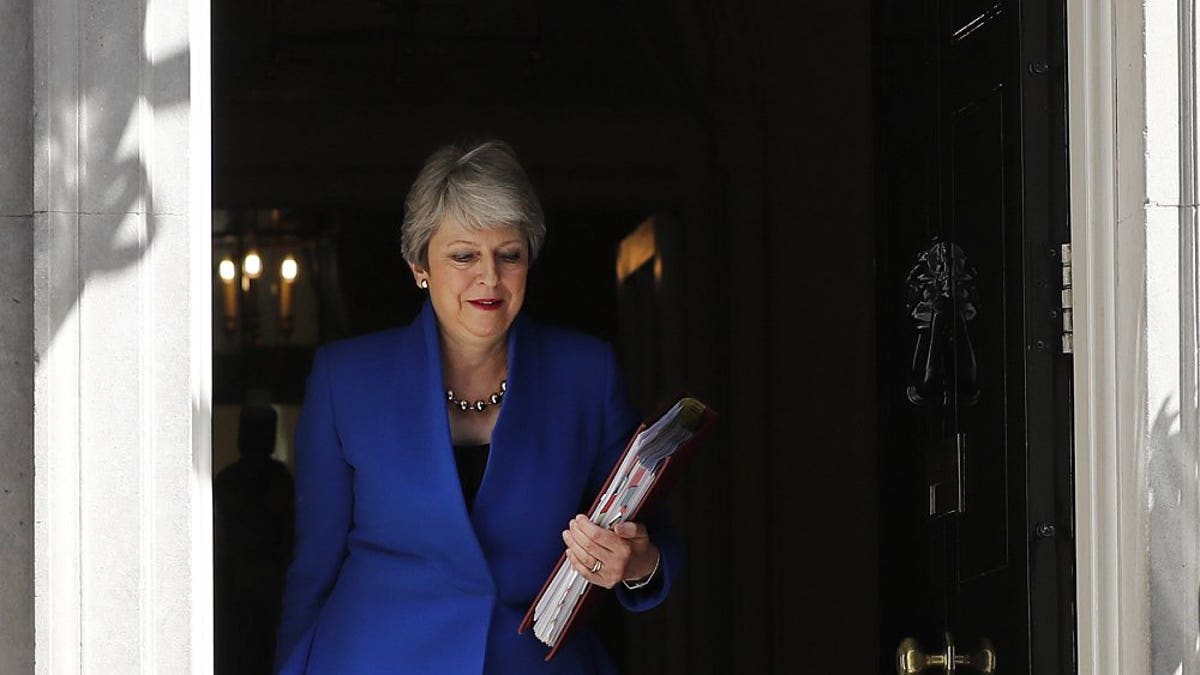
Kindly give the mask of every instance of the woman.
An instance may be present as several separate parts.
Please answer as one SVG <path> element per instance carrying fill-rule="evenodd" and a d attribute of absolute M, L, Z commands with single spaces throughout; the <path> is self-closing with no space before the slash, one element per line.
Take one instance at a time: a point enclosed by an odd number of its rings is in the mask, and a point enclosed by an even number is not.
<path fill-rule="evenodd" d="M 510 145 L 492 139 L 469 147 L 446 146 L 431 155 L 408 192 L 401 247 L 417 285 L 430 296 L 411 325 L 326 345 L 316 353 L 296 434 L 296 548 L 288 576 L 275 662 L 277 672 L 351 675 L 355 673 L 613 673 L 615 668 L 592 632 L 573 634 L 551 661 L 531 631 L 517 632 L 525 612 L 565 548 L 572 565 L 591 583 L 614 589 L 621 605 L 636 612 L 661 603 L 681 562 L 681 546 L 661 523 L 627 523 L 607 532 L 576 513 L 590 504 L 637 424 L 611 347 L 598 339 L 536 323 L 521 313 L 527 275 L 546 233 L 541 207 Z"/>

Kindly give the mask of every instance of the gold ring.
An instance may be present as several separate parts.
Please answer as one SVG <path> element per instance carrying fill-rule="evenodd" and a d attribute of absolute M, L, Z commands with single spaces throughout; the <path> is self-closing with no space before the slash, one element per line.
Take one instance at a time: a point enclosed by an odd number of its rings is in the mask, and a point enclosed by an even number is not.
<path fill-rule="evenodd" d="M 601 560 L 597 558 L 593 566 L 591 567 L 590 572 L 594 574 L 598 573 L 602 568 L 603 564 Z"/>

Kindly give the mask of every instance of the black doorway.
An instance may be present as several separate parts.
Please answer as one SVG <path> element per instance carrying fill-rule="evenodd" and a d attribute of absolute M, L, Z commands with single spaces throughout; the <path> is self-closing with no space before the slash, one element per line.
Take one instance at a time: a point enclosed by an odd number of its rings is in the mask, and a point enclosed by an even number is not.
<path fill-rule="evenodd" d="M 918 38 L 884 31 L 876 3 L 608 3 L 593 5 L 527 2 L 235 3 L 214 3 L 214 196 L 221 219 L 214 227 L 214 250 L 239 264 L 253 245 L 263 254 L 264 270 L 276 270 L 291 248 L 299 263 L 291 326 L 279 330 L 280 283 L 252 282 L 257 340 L 223 328 L 223 283 L 214 275 L 217 402 L 235 409 L 250 399 L 269 399 L 280 412 L 278 448 L 286 455 L 289 424 L 316 344 L 405 322 L 421 300 L 399 257 L 394 234 L 404 193 L 420 161 L 435 145 L 466 135 L 496 134 L 515 143 L 551 215 L 551 235 L 530 286 L 530 313 L 614 340 L 636 366 L 637 399 L 645 406 L 687 387 L 722 413 L 720 428 L 672 501 L 672 514 L 688 545 L 688 568 L 665 606 L 644 615 L 606 614 L 598 618 L 619 663 L 627 673 L 879 672 L 894 651 L 888 620 L 893 565 L 886 528 L 895 470 L 877 450 L 895 432 L 877 420 L 879 376 L 892 357 L 878 348 L 880 276 L 891 262 L 879 255 L 884 223 L 919 222 L 875 200 L 884 160 L 875 141 L 887 119 L 876 118 L 881 40 Z M 621 325 L 614 245 L 650 217 L 655 224 L 658 273 L 647 276 L 649 322 Z M 896 170 L 916 178 L 922 173 L 907 165 Z"/>

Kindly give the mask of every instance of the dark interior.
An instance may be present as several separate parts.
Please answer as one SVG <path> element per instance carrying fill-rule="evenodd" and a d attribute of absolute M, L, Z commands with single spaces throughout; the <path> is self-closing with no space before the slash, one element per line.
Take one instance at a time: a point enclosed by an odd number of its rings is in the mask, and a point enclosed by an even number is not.
<path fill-rule="evenodd" d="M 687 545 L 688 565 L 667 603 L 644 615 L 605 610 L 596 619 L 620 668 L 627 673 L 875 673 L 892 645 L 881 646 L 877 445 L 875 140 L 877 133 L 872 81 L 872 2 L 694 3 L 377 0 L 213 1 L 214 260 L 262 252 L 264 276 L 237 292 L 239 312 L 225 329 L 223 284 L 214 276 L 216 405 L 299 405 L 311 355 L 318 344 L 407 322 L 422 301 L 399 254 L 398 229 L 405 193 L 423 158 L 438 145 L 467 136 L 495 135 L 514 144 L 544 202 L 550 234 L 530 279 L 527 310 L 534 316 L 599 335 L 618 344 L 637 403 L 646 414 L 684 389 L 709 402 L 721 416 L 714 435 L 671 499 L 671 514 Z M 619 242 L 645 222 L 653 223 L 657 255 L 619 285 L 616 272 Z M 252 605 L 236 594 L 218 604 L 218 674 L 261 672 L 220 655 L 233 644 L 219 623 Z M 299 263 L 289 324 L 277 316 L 284 282 L 269 277 L 288 253 Z"/>

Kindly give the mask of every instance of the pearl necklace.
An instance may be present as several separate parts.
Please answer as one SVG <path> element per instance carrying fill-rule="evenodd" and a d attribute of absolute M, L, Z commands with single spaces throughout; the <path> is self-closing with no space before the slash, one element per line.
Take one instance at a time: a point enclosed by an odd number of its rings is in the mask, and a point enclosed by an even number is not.
<path fill-rule="evenodd" d="M 457 398 L 453 390 L 448 388 L 446 391 L 447 401 L 449 405 L 457 407 L 464 412 L 472 411 L 481 412 L 490 406 L 499 404 L 506 393 L 506 379 L 500 383 L 500 390 L 494 393 L 486 400 L 478 400 L 472 403 L 467 400 Z"/>

